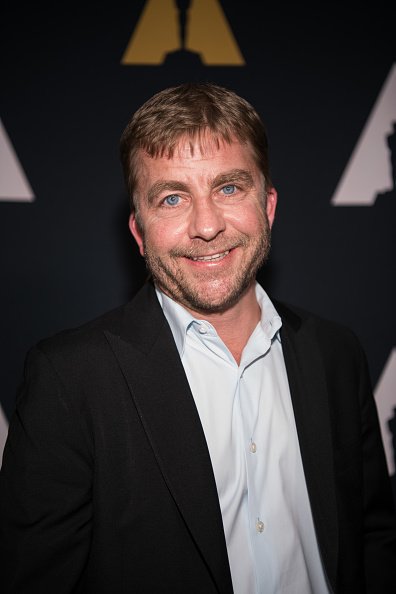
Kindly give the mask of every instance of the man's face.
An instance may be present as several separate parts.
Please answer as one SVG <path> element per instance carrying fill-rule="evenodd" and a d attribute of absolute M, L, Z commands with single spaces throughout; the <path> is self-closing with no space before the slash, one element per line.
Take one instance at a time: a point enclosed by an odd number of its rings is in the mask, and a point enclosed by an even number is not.
<path fill-rule="evenodd" d="M 193 312 L 204 314 L 224 311 L 234 306 L 248 290 L 253 290 L 254 280 L 258 269 L 268 254 L 271 228 L 274 217 L 276 204 L 276 191 L 269 188 L 265 202 L 263 176 L 255 164 L 250 147 L 236 141 L 231 144 L 216 141 L 209 133 L 199 140 L 181 139 L 172 157 L 165 156 L 153 158 L 141 151 L 137 158 L 139 165 L 138 185 L 135 197 L 138 202 L 138 223 L 134 213 L 130 218 L 130 228 L 157 286 L 166 294 Z"/>

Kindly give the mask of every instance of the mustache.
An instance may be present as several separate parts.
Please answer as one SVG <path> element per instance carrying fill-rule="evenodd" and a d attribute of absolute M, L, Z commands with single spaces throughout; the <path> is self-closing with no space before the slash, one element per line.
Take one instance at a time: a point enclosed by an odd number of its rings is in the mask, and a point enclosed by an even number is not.
<path fill-rule="evenodd" d="M 240 247 L 246 247 L 249 243 L 249 238 L 240 235 L 238 238 L 231 238 L 219 240 L 207 241 L 199 239 L 192 240 L 191 245 L 176 247 L 169 251 L 169 255 L 173 257 L 179 257 L 194 258 L 209 254 L 222 253 Z"/>

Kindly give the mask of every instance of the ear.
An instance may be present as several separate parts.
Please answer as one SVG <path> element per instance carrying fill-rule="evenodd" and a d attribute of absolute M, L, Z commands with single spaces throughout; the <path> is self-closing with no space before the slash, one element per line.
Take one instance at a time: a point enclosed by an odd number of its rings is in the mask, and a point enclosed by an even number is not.
<path fill-rule="evenodd" d="M 267 193 L 266 211 L 270 227 L 271 229 L 274 221 L 277 202 L 277 191 L 272 186 Z"/>
<path fill-rule="evenodd" d="M 129 221 L 129 228 L 139 248 L 139 250 L 140 254 L 144 257 L 143 234 L 143 233 L 136 219 L 136 216 L 134 212 L 130 214 Z"/>

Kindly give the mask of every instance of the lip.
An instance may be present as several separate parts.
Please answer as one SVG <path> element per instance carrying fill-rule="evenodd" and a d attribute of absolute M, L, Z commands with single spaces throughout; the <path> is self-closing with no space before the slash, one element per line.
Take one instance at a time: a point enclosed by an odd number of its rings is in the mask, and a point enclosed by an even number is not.
<path fill-rule="evenodd" d="M 200 267 L 204 267 L 208 268 L 225 266 L 229 262 L 233 255 L 235 248 L 229 248 L 229 249 L 208 254 L 204 254 L 185 257 L 189 264 L 193 266 Z"/>
<path fill-rule="evenodd" d="M 230 252 L 230 250 L 224 250 L 226 251 L 216 253 L 214 254 L 207 255 L 197 256 L 190 258 L 195 262 L 214 262 L 219 261 L 225 258 Z"/>

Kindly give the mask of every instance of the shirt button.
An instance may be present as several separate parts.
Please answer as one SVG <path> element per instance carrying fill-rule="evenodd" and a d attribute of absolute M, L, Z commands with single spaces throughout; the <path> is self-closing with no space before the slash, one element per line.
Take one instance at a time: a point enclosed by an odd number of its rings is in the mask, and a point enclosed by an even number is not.
<path fill-rule="evenodd" d="M 264 523 L 260 520 L 258 519 L 256 522 L 256 530 L 258 533 L 262 533 L 264 530 Z"/>
<path fill-rule="evenodd" d="M 208 330 L 207 329 L 204 325 L 200 325 L 198 329 L 199 333 L 202 334 L 206 334 Z"/>
<path fill-rule="evenodd" d="M 257 449 L 256 443 L 252 441 L 251 440 L 249 448 L 251 453 L 256 453 Z"/>

